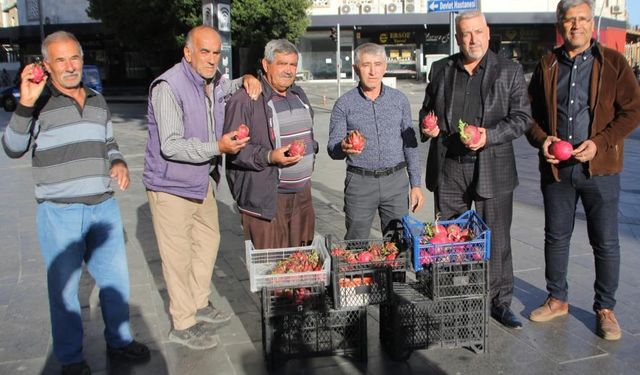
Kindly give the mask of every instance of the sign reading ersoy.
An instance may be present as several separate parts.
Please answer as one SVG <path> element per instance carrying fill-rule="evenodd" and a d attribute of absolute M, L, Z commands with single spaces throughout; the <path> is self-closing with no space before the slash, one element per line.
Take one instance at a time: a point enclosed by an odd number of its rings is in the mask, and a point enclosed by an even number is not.
<path fill-rule="evenodd" d="M 469 10 L 474 10 L 478 8 L 478 0 L 429 0 L 427 6 L 429 12 L 457 12 Z"/>

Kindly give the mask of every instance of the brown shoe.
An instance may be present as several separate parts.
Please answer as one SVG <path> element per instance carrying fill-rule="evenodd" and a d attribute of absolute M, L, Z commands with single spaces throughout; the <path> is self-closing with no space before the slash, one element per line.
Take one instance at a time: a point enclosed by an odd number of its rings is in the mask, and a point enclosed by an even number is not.
<path fill-rule="evenodd" d="M 568 314 L 569 304 L 553 297 L 548 297 L 543 305 L 535 309 L 530 313 L 529 318 L 531 321 L 538 322 L 546 322 L 553 319 L 557 317 L 563 316 Z"/>
<path fill-rule="evenodd" d="M 597 334 L 606 340 L 619 340 L 621 337 L 621 329 L 614 314 L 613 310 L 607 309 L 596 310 L 597 320 Z"/>

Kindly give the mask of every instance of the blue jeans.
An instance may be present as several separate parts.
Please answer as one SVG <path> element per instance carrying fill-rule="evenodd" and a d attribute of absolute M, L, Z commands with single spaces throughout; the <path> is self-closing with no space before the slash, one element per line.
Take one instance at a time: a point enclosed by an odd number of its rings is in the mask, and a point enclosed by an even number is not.
<path fill-rule="evenodd" d="M 620 250 L 618 234 L 618 212 L 620 189 L 620 178 L 618 174 L 588 178 L 581 164 L 559 168 L 561 181 L 541 182 L 545 211 L 545 254 L 547 290 L 551 296 L 562 301 L 568 301 L 567 269 L 569 256 L 570 240 L 573 231 L 577 201 L 581 199 L 586 215 L 589 241 L 595 257 L 594 310 L 603 309 L 613 309 L 616 303 L 615 294 L 618 286 L 620 263 Z"/>
<path fill-rule="evenodd" d="M 78 292 L 83 260 L 100 290 L 99 296 L 105 327 L 104 334 L 107 344 L 112 347 L 122 347 L 132 342 L 129 321 L 129 280 L 124 240 L 124 233 L 119 209 L 115 199 L 111 198 L 97 205 L 74 204 L 61 204 L 46 202 L 38 204 L 37 213 L 37 227 L 40 246 L 46 267 L 54 354 L 63 365 L 84 360 L 82 352 L 83 332 Z"/>

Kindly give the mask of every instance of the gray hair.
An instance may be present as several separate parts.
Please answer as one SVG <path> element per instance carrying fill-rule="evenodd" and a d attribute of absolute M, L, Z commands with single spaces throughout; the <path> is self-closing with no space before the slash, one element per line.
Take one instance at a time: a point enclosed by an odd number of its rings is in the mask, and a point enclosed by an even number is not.
<path fill-rule="evenodd" d="M 299 52 L 295 45 L 289 41 L 285 39 L 279 39 L 275 40 L 272 40 L 267 43 L 264 49 L 264 57 L 268 63 L 272 63 L 274 61 L 276 53 L 281 53 L 286 55 L 290 54 L 294 54 L 299 55 Z"/>
<path fill-rule="evenodd" d="M 41 48 L 41 53 L 43 57 L 43 61 L 48 59 L 48 49 L 49 45 L 55 42 L 66 41 L 71 41 L 75 42 L 80 52 L 80 56 L 83 57 L 83 52 L 82 47 L 77 39 L 73 34 L 66 31 L 57 31 L 47 36 L 42 43 Z"/>
<path fill-rule="evenodd" d="M 458 31 L 460 26 L 460 22 L 463 20 L 472 18 L 481 17 L 486 25 L 487 23 L 486 18 L 482 12 L 478 10 L 471 10 L 469 11 L 461 12 L 455 19 L 455 27 L 456 31 Z"/>
<path fill-rule="evenodd" d="M 208 25 L 201 25 L 194 27 L 189 31 L 185 40 L 185 45 L 192 53 L 195 52 L 193 46 L 193 35 L 194 35 L 196 31 L 200 30 L 207 29 L 212 31 L 219 36 L 219 33 L 212 27 Z"/>
<path fill-rule="evenodd" d="M 556 11 L 557 22 L 562 24 L 564 16 L 565 16 L 569 9 L 583 4 L 587 4 L 591 11 L 591 17 L 595 16 L 594 15 L 594 9 L 592 0 L 560 0 L 557 6 Z"/>
<path fill-rule="evenodd" d="M 384 47 L 380 45 L 373 43 L 366 43 L 357 47 L 354 52 L 354 65 L 359 65 L 362 55 L 373 55 L 382 56 L 386 58 L 386 52 Z"/>

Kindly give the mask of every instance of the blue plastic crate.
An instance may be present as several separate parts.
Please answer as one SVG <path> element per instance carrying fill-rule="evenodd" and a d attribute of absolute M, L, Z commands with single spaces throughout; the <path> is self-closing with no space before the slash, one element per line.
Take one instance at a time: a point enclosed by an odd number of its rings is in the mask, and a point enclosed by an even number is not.
<path fill-rule="evenodd" d="M 462 229 L 468 228 L 474 232 L 475 236 L 471 241 L 463 242 L 437 244 L 433 244 L 428 241 L 425 236 L 425 223 L 409 215 L 405 215 L 402 219 L 404 237 L 407 242 L 408 248 L 412 249 L 412 264 L 415 272 L 423 270 L 427 265 L 434 264 L 459 264 L 472 262 L 487 261 L 490 257 L 490 230 L 474 210 L 469 210 L 456 219 L 445 221 L 439 221 L 439 223 L 446 227 L 452 224 L 456 224 Z"/>

